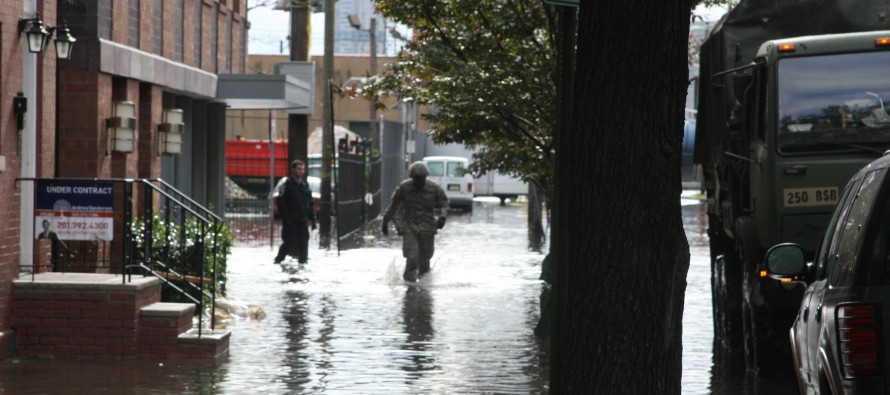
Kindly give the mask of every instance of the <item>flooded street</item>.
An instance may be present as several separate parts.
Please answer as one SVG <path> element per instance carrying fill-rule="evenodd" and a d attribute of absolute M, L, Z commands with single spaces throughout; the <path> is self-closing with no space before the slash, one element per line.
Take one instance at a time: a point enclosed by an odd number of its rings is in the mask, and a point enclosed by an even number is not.
<path fill-rule="evenodd" d="M 472 214 L 454 213 L 438 237 L 431 272 L 415 286 L 405 285 L 400 276 L 404 266 L 398 236 L 392 235 L 376 247 L 328 253 L 312 250 L 307 266 L 286 261 L 280 266 L 271 264 L 273 254 L 268 247 L 235 249 L 228 294 L 242 301 L 262 305 L 269 316 L 261 322 L 238 322 L 231 326 L 234 340 L 243 330 L 249 337 L 232 342 L 228 374 L 240 378 L 219 387 L 229 394 L 251 389 L 264 393 L 387 393 L 391 394 L 458 393 L 547 394 L 547 352 L 531 330 L 537 321 L 541 254 L 526 251 L 525 216 L 522 206 L 498 207 L 496 203 L 478 205 Z"/>
<path fill-rule="evenodd" d="M 281 266 L 272 263 L 275 252 L 268 246 L 237 246 L 229 260 L 228 298 L 236 304 L 262 306 L 266 317 L 256 320 L 238 316 L 227 324 L 232 333 L 229 357 L 215 364 L 174 360 L 94 362 L 11 360 L 0 362 L 0 394 L 34 393 L 281 394 L 347 393 L 362 394 L 548 394 L 549 349 L 532 331 L 539 317 L 540 265 L 545 256 L 526 250 L 526 217 L 524 204 L 497 205 L 496 201 L 477 201 L 473 213 L 453 213 L 438 239 L 431 273 L 416 285 L 405 285 L 400 276 L 404 264 L 397 235 L 374 242 L 372 247 L 340 252 L 311 249 L 309 264 L 301 265 L 286 260 Z M 711 300 L 706 215 L 696 201 L 684 201 L 684 221 L 692 255 L 684 313 L 683 394 L 793 394 L 796 388 L 788 383 L 748 383 L 743 379 L 712 378 L 712 348 Z"/>

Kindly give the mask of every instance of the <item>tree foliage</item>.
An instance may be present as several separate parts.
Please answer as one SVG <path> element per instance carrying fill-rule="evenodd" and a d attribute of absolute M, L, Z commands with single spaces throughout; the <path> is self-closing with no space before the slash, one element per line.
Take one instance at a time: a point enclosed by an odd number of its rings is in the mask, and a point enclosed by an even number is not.
<path fill-rule="evenodd" d="M 548 192 L 553 166 L 553 136 L 556 92 L 555 83 L 556 64 L 554 44 L 552 7 L 539 0 L 424 0 L 412 1 L 376 0 L 378 12 L 413 29 L 414 37 L 383 74 L 371 78 L 362 93 L 370 99 L 381 94 L 397 95 L 402 101 L 415 101 L 432 109 L 425 116 L 431 123 L 430 137 L 437 143 L 459 143 L 477 149 L 471 171 L 479 174 L 494 170 L 536 183 Z"/>

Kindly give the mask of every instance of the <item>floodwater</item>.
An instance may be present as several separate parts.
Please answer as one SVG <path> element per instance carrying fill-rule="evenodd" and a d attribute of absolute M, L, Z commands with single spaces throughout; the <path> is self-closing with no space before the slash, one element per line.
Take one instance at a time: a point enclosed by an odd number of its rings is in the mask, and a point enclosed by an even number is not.
<path fill-rule="evenodd" d="M 0 394 L 126 393 L 141 394 L 353 394 L 544 394 L 549 393 L 549 344 L 532 333 L 539 316 L 540 264 L 544 255 L 526 250 L 526 206 L 517 203 L 499 206 L 496 201 L 477 201 L 473 213 L 454 213 L 437 239 L 432 272 L 416 285 L 406 285 L 400 277 L 403 266 L 398 235 L 370 242 L 370 247 L 340 252 L 312 249 L 306 266 L 287 261 L 281 265 L 271 264 L 276 251 L 268 246 L 238 246 L 229 259 L 228 301 L 235 306 L 259 305 L 266 315 L 260 320 L 237 314 L 226 325 L 232 333 L 229 357 L 215 363 L 174 360 L 153 360 L 98 362 L 39 361 L 11 359 L 0 363 Z M 684 315 L 683 394 L 794 394 L 794 383 L 764 383 L 738 378 L 717 378 L 712 375 L 710 280 L 705 216 L 699 204 L 687 200 L 683 215 L 692 253 Z"/>

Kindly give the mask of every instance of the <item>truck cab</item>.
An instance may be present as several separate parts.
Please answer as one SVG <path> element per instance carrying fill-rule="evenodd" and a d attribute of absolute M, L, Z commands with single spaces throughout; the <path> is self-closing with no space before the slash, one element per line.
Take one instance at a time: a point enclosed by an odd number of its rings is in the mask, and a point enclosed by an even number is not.
<path fill-rule="evenodd" d="M 884 106 L 884 98 L 890 99 L 890 76 L 886 71 L 890 56 L 890 45 L 883 41 L 890 39 L 890 31 L 802 37 L 768 41 L 760 47 L 752 70 L 750 82 L 742 93 L 745 118 L 740 126 L 749 133 L 741 132 L 749 140 L 745 152 L 735 152 L 746 157 L 751 178 L 750 192 L 740 209 L 754 213 L 760 245 L 770 245 L 774 242 L 794 242 L 811 253 L 815 250 L 844 185 L 857 170 L 890 148 L 890 118 Z"/>
<path fill-rule="evenodd" d="M 787 334 L 800 306 L 803 288 L 794 284 L 784 284 L 767 278 L 763 260 L 767 247 L 784 242 L 800 244 L 809 258 L 813 256 L 845 184 L 857 170 L 890 148 L 890 117 L 883 100 L 890 97 L 890 74 L 886 73 L 890 58 L 890 30 L 774 39 L 761 43 L 752 62 L 705 76 L 707 88 L 727 98 L 722 109 L 709 103 L 700 106 L 698 127 L 706 124 L 704 133 L 697 133 L 696 161 L 703 166 L 707 194 L 715 300 L 715 336 L 726 336 L 728 343 L 743 348 L 747 367 L 754 370 L 777 363 L 791 362 Z"/>

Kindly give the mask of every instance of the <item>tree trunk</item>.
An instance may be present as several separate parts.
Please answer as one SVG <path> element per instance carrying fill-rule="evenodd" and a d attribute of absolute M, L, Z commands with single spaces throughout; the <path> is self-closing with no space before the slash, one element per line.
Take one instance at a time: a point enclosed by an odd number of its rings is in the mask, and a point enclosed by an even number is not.
<path fill-rule="evenodd" d="M 541 198 L 542 194 L 538 189 L 535 183 L 530 182 L 528 185 L 528 232 L 529 248 L 531 251 L 540 252 L 544 245 L 546 239 L 542 219 L 542 203 Z"/>
<path fill-rule="evenodd" d="M 629 1 L 580 3 L 571 126 L 557 135 L 556 207 L 552 243 L 555 306 L 551 376 L 551 391 L 560 394 L 681 394 L 681 329 L 689 251 L 682 224 L 680 201 L 681 184 L 680 167 L 684 107 L 688 73 L 686 58 L 691 1 Z"/>

